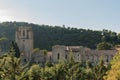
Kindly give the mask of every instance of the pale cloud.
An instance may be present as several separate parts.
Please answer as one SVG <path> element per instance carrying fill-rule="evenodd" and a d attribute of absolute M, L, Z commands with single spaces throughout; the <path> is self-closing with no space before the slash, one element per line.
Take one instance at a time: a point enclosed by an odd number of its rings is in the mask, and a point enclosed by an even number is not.
<path fill-rule="evenodd" d="M 3 21 L 1 22 L 6 21 L 25 21 L 29 20 L 29 13 L 28 15 L 29 12 L 21 10 L 23 9 L 19 10 L 21 9 L 11 8 L 7 9 L 3 8 L 5 9 L 0 9 L 0 21 Z"/>
<path fill-rule="evenodd" d="M 3 9 L 0 9 L 0 22 L 7 21 L 11 21 L 12 19 L 13 18 L 8 15 L 6 15 L 7 13 L 7 11 Z"/>

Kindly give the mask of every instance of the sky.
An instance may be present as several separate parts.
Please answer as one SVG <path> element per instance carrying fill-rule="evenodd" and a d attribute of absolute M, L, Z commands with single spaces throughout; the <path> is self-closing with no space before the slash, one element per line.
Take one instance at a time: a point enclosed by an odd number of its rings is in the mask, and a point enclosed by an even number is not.
<path fill-rule="evenodd" d="M 0 22 L 7 21 L 13 21 L 26 22 L 38 24 L 54 25 L 60 26 L 64 25 L 67 27 L 73 27 L 86 29 L 99 30 L 106 29 L 111 30 L 116 32 L 120 32 L 120 0 L 0 0 Z"/>

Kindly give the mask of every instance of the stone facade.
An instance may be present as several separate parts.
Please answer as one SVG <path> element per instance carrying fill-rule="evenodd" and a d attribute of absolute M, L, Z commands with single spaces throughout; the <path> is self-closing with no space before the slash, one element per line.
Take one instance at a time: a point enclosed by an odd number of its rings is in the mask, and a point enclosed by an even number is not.
<path fill-rule="evenodd" d="M 70 53 L 71 52 L 72 52 L 74 60 L 77 62 L 84 62 L 89 61 L 93 63 L 97 63 L 100 59 L 102 57 L 105 63 L 106 61 L 107 63 L 110 62 L 110 61 L 113 57 L 118 51 L 116 50 L 92 50 L 88 48 L 85 48 L 81 46 L 66 46 L 60 45 L 56 45 L 52 47 L 52 61 L 55 63 L 59 62 L 60 60 L 64 60 L 68 61 L 68 60 Z"/>
<path fill-rule="evenodd" d="M 17 44 L 19 48 L 21 53 L 21 57 L 24 62 L 27 62 L 31 60 L 31 55 L 33 52 L 33 33 L 31 28 L 29 27 L 20 27 L 16 30 L 16 34 L 15 39 Z"/>
<path fill-rule="evenodd" d="M 35 63 L 42 65 L 43 65 L 43 62 L 44 64 L 46 60 L 46 56 L 45 56 L 43 51 L 36 51 L 38 52 L 34 52 L 32 55 L 32 62 Z"/>
<path fill-rule="evenodd" d="M 31 59 L 33 63 L 36 63 L 41 65 L 42 67 L 44 63 L 47 62 L 51 62 L 51 57 L 52 53 L 51 52 L 47 52 L 47 55 L 44 54 L 44 50 L 39 50 L 41 51 L 34 52 L 32 55 L 32 59 Z"/>
<path fill-rule="evenodd" d="M 91 50 L 91 49 L 80 46 L 68 46 L 60 45 L 56 45 L 52 47 L 52 52 L 48 52 L 46 56 L 44 53 L 44 51 L 41 51 L 33 52 L 33 33 L 31 28 L 29 27 L 19 27 L 16 32 L 16 41 L 21 52 L 21 57 L 24 63 L 25 62 L 32 61 L 32 62 L 42 65 L 46 62 L 49 61 L 54 63 L 58 63 L 61 59 L 62 60 L 68 61 L 70 53 L 71 52 L 72 52 L 74 60 L 77 62 L 84 62 L 89 61 L 93 63 L 97 63 L 100 59 L 102 57 L 105 62 L 109 62 L 118 51 L 116 50 Z"/>

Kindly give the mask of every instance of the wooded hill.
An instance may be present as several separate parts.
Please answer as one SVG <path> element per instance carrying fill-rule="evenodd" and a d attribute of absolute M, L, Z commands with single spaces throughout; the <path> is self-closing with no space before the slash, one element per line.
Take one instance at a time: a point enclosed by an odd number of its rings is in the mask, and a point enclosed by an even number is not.
<path fill-rule="evenodd" d="M 81 29 L 67 27 L 63 26 L 57 26 L 41 25 L 35 24 L 23 22 L 3 22 L 1 23 L 0 24 L 0 47 L 1 47 L 3 51 L 8 50 L 11 42 L 13 40 L 14 42 L 15 38 L 15 32 L 17 28 L 21 26 L 32 27 L 32 29 L 34 33 L 34 48 L 37 48 L 51 50 L 52 46 L 57 44 L 61 45 L 65 45 L 72 46 L 72 45 L 77 46 L 81 46 L 88 47 L 94 49 L 96 49 L 97 44 L 103 42 L 107 42 L 112 44 L 113 45 L 119 44 L 120 42 L 120 34 L 118 34 L 115 32 L 114 32 L 107 30 L 98 31 L 86 29 L 83 29 L 79 28 Z"/>

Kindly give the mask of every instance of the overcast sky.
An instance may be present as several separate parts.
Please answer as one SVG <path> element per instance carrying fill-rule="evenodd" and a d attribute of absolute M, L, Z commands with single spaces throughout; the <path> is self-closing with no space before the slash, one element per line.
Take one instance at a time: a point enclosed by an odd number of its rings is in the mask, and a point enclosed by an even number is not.
<path fill-rule="evenodd" d="M 107 29 L 118 32 L 120 32 L 120 0 L 0 0 L 0 22 L 7 21 L 23 21 L 38 24 L 59 25 L 58 26 L 66 25 L 67 26 L 81 28 L 98 30 Z"/>

